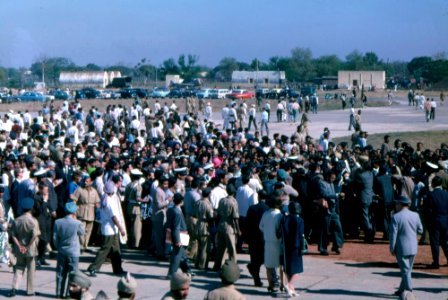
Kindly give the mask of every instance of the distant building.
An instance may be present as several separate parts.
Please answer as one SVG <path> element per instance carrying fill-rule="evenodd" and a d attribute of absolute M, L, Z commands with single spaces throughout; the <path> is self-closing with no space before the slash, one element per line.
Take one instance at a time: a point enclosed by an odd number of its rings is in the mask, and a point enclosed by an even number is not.
<path fill-rule="evenodd" d="M 260 86 L 264 86 L 279 85 L 285 82 L 286 79 L 284 71 L 232 71 L 232 84 L 246 85 L 255 86 L 255 85 Z"/>
<path fill-rule="evenodd" d="M 104 88 L 110 83 L 111 83 L 113 79 L 117 77 L 121 77 L 121 71 L 83 71 L 79 72 L 61 72 L 59 78 L 59 85 L 70 88 L 78 88 L 89 87 Z"/>
<path fill-rule="evenodd" d="M 385 71 L 338 71 L 338 88 L 344 88 L 351 89 L 355 87 L 361 88 L 363 85 L 366 90 L 370 90 L 371 88 L 380 89 L 385 89 L 386 85 L 386 78 Z"/>
<path fill-rule="evenodd" d="M 171 75 L 167 74 L 165 78 L 165 86 L 168 87 L 174 84 L 179 84 L 183 82 L 184 80 L 179 76 L 181 75 Z"/>

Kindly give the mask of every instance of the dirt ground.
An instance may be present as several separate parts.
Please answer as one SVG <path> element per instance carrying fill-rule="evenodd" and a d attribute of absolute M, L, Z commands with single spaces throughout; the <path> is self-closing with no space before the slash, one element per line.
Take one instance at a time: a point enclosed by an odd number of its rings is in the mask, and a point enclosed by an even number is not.
<path fill-rule="evenodd" d="M 309 245 L 309 253 L 306 255 L 311 255 L 314 257 L 319 257 L 323 259 L 335 260 L 347 262 L 348 261 L 352 261 L 356 264 L 361 264 L 367 267 L 394 267 L 398 268 L 395 257 L 390 254 L 388 241 L 381 240 L 378 234 L 374 244 L 366 244 L 361 240 L 349 240 L 345 243 L 340 255 L 330 252 L 330 256 L 320 256 L 317 250 L 317 245 Z M 431 264 L 432 262 L 431 250 L 429 245 L 420 245 L 419 247 L 414 266 L 414 270 L 427 272 L 435 274 L 448 275 L 448 266 L 447 261 L 443 254 L 442 249 L 440 252 L 440 260 L 441 268 L 436 270 L 432 269 L 427 269 L 427 265 Z"/>

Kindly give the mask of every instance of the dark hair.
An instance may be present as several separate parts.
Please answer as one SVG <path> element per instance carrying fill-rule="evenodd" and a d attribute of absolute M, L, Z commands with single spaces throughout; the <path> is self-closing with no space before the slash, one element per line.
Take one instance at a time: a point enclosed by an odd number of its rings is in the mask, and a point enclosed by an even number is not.
<path fill-rule="evenodd" d="M 440 176 L 436 176 L 432 179 L 431 183 L 432 187 L 437 187 L 442 185 L 443 181 L 441 177 Z"/>

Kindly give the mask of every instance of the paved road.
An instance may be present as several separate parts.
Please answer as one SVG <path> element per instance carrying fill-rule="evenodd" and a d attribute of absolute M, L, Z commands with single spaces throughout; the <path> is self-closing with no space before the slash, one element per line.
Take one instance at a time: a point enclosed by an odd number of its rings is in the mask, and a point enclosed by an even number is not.
<path fill-rule="evenodd" d="M 398 100 L 396 105 L 380 107 L 367 107 L 362 110 L 362 125 L 364 130 L 371 134 L 387 132 L 396 132 L 415 131 L 438 130 L 448 129 L 448 105 L 440 106 L 436 109 L 436 120 L 426 123 L 424 111 L 407 105 L 407 100 Z M 346 110 L 340 110 L 322 111 L 317 114 L 307 113 L 310 119 L 309 130 L 312 137 L 317 138 L 321 135 L 325 127 L 330 128 L 332 137 L 337 137 L 348 136 L 353 132 L 347 131 L 350 111 Z M 276 123 L 276 115 L 272 107 L 271 118 L 269 125 L 271 135 L 277 132 L 290 136 L 296 130 L 298 123 L 288 122 Z M 214 112 L 213 119 L 217 124 L 222 124 L 220 112 Z"/>
<path fill-rule="evenodd" d="M 374 266 L 364 263 L 334 261 L 320 258 L 316 256 L 308 255 L 304 259 L 304 273 L 300 275 L 296 287 L 300 294 L 300 299 L 397 299 L 392 295 L 400 281 L 398 268 L 392 268 L 388 265 L 380 266 Z M 162 295 L 169 289 L 169 281 L 165 279 L 168 263 L 155 261 L 138 251 L 124 251 L 124 268 L 132 273 L 137 278 L 138 286 L 138 299 L 161 299 Z M 442 276 L 420 272 L 414 272 L 413 275 L 416 295 L 418 299 L 448 299 L 448 276 Z M 55 285 L 55 260 L 50 260 L 51 266 L 38 269 L 35 282 L 35 289 L 39 294 L 33 299 L 45 299 L 54 297 Z M 273 297 L 266 292 L 266 288 L 257 288 L 252 286 L 253 282 L 245 266 L 249 259 L 248 255 L 238 255 L 238 262 L 242 271 L 241 279 L 237 283 L 237 288 L 246 295 L 247 299 L 268 299 Z M 219 285 L 219 279 L 217 274 L 213 272 L 199 272 L 194 278 L 191 284 L 189 299 L 202 299 L 207 291 Z M 109 296 L 116 300 L 116 285 L 118 278 L 112 274 L 111 264 L 105 264 L 97 278 L 93 278 L 93 284 L 91 290 L 95 294 L 100 290 L 106 291 Z M 12 281 L 12 270 L 4 265 L 0 269 L 0 299 L 7 295 Z M 81 258 L 80 270 L 85 270 L 92 259 L 93 255 L 86 255 Z M 286 295 L 281 293 L 274 296 L 276 298 L 284 299 Z M 29 299 L 21 293 L 15 299 Z M 262 279 L 266 285 L 266 277 L 263 272 Z M 24 281 L 21 288 L 25 287 Z"/>

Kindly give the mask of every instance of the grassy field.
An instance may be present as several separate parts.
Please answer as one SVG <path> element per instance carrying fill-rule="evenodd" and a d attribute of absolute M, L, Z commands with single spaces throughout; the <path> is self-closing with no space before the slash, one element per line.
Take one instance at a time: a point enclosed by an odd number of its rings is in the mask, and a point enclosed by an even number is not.
<path fill-rule="evenodd" d="M 384 135 L 389 134 L 390 136 L 390 140 L 391 146 L 396 139 L 410 143 L 415 149 L 417 142 L 421 142 L 424 144 L 424 148 L 435 149 L 440 148 L 441 143 L 448 143 L 448 130 L 442 130 L 440 131 L 432 131 L 410 132 L 391 132 L 376 134 L 369 135 L 367 140 L 369 144 L 376 148 L 380 148 L 383 141 Z M 350 141 L 350 136 L 345 137 L 335 138 L 333 140 L 336 144 L 342 141 Z"/>

